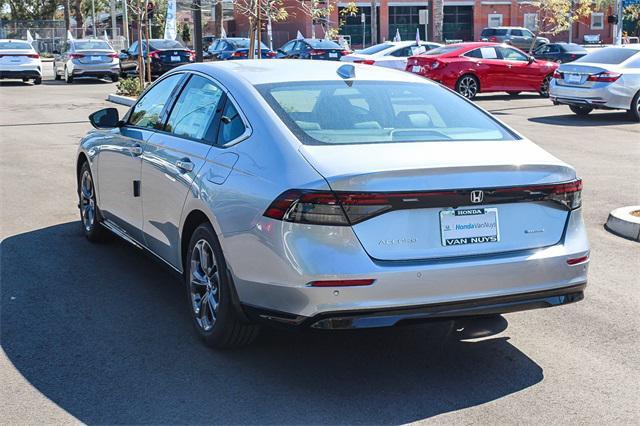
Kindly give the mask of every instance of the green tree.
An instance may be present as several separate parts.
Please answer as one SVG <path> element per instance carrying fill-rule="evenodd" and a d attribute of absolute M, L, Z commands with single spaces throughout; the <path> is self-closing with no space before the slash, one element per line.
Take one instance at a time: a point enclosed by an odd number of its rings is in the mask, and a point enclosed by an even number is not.
<path fill-rule="evenodd" d="M 2 0 L 0 3 L 2 9 L 8 9 L 8 18 L 16 20 L 40 20 L 38 19 L 48 20 L 53 19 L 58 4 L 58 0 Z"/>
<path fill-rule="evenodd" d="M 533 0 L 532 5 L 540 9 L 540 28 L 539 33 L 554 35 L 567 30 L 576 22 L 588 17 L 594 12 L 599 11 L 605 11 L 615 4 L 615 0 Z"/>

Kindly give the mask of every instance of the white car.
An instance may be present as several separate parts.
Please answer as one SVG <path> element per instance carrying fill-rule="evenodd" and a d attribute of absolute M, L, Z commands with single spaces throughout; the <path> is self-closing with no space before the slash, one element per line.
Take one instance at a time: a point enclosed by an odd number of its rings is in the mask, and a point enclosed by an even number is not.
<path fill-rule="evenodd" d="M 42 78 L 42 65 L 40 57 L 31 44 L 22 40 L 0 39 L 0 79 L 22 79 L 23 83 L 31 79 L 35 85 L 41 84 Z"/>
<path fill-rule="evenodd" d="M 441 46 L 441 44 L 421 41 L 419 46 L 416 45 L 416 40 L 411 41 L 389 42 L 374 45 L 365 49 L 359 50 L 351 54 L 343 56 L 340 60 L 345 62 L 360 63 L 371 65 L 375 65 L 394 69 L 405 70 L 408 57 L 418 53 L 424 52 Z M 419 52 L 414 53 L 416 48 L 419 48 Z"/>

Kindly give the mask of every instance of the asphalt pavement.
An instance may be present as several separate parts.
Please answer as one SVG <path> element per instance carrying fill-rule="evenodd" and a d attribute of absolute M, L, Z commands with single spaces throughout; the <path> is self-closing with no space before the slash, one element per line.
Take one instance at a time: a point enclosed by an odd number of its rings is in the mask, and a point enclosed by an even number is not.
<path fill-rule="evenodd" d="M 168 270 L 137 250 L 118 240 L 102 245 L 89 244 L 81 234 L 76 205 L 74 158 L 79 138 L 91 128 L 86 117 L 95 110 L 111 105 L 103 99 L 116 88 L 113 83 L 79 80 L 71 86 L 50 78 L 40 85 L 0 82 L 0 343 L 0 424 L 103 423 L 346 424 L 393 424 L 434 420 L 440 423 L 493 424 L 539 423 L 638 424 L 640 417 L 640 244 L 610 234 L 603 227 L 610 209 L 640 202 L 640 126 L 618 112 L 597 112 L 583 119 L 534 95 L 479 97 L 478 104 L 558 157 L 576 167 L 584 181 L 583 208 L 592 247 L 590 277 L 585 300 L 574 305 L 505 315 L 503 320 L 484 325 L 488 337 L 465 339 L 478 326 L 444 323 L 389 329 L 338 333 L 318 332 L 295 333 L 266 329 L 255 344 L 242 350 L 216 352 L 201 345 L 191 328 L 184 290 Z"/>

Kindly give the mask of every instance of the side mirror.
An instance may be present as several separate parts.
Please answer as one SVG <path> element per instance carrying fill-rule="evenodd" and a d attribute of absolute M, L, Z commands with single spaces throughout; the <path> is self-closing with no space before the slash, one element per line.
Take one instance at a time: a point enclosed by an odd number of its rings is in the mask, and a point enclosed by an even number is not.
<path fill-rule="evenodd" d="M 108 129 L 113 128 L 120 127 L 121 123 L 119 119 L 119 111 L 115 108 L 106 108 L 95 112 L 90 115 L 89 118 L 90 122 L 94 128 L 99 129 Z"/>
<path fill-rule="evenodd" d="M 529 56 L 528 59 L 528 63 L 530 64 L 534 62 L 535 62 L 535 58 L 533 56 Z"/>

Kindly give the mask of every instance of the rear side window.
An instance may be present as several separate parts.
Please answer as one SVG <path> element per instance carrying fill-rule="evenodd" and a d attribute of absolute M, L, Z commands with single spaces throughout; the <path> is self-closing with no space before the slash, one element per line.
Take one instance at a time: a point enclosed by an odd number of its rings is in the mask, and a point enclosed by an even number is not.
<path fill-rule="evenodd" d="M 444 46 L 433 49 L 427 52 L 428 55 L 438 55 L 450 53 L 459 50 L 460 50 L 464 47 L 453 45 L 449 45 L 451 46 Z"/>
<path fill-rule="evenodd" d="M 639 52 L 633 49 L 616 47 L 609 47 L 593 51 L 573 62 L 585 62 L 601 64 L 620 64 Z"/>
<path fill-rule="evenodd" d="M 151 88 L 134 107 L 129 119 L 129 124 L 138 127 L 153 129 L 158 129 L 162 127 L 161 118 L 161 114 L 167 102 L 183 77 L 183 74 L 174 74 L 160 81 Z"/>
<path fill-rule="evenodd" d="M 482 30 L 481 35 L 482 36 L 491 36 L 495 35 L 496 29 L 494 28 L 486 28 Z"/>
<path fill-rule="evenodd" d="M 514 36 L 523 36 L 523 32 L 520 30 L 514 29 L 511 31 L 511 35 Z"/>
<path fill-rule="evenodd" d="M 179 136 L 199 140 L 203 140 L 214 116 L 223 93 L 221 89 L 208 79 L 195 75 L 194 74 L 182 91 L 170 115 L 165 130 Z"/>
<path fill-rule="evenodd" d="M 480 49 L 474 49 L 464 54 L 464 56 L 468 57 L 477 58 L 482 58 L 482 54 Z"/>
<path fill-rule="evenodd" d="M 242 118 L 235 106 L 230 100 L 227 100 L 223 114 L 222 114 L 218 139 L 218 144 L 225 145 L 235 141 L 245 133 L 246 127 Z"/>
<path fill-rule="evenodd" d="M 304 144 L 339 144 L 479 140 L 515 140 L 515 136 L 492 118 L 464 99 L 433 84 L 371 81 L 356 81 L 349 88 L 341 81 L 265 84 L 256 87 L 282 120 Z"/>
<path fill-rule="evenodd" d="M 361 50 L 356 51 L 356 53 L 364 54 L 369 55 L 377 53 L 387 49 L 393 46 L 392 44 L 386 43 L 380 43 L 382 44 L 377 44 Z"/>

